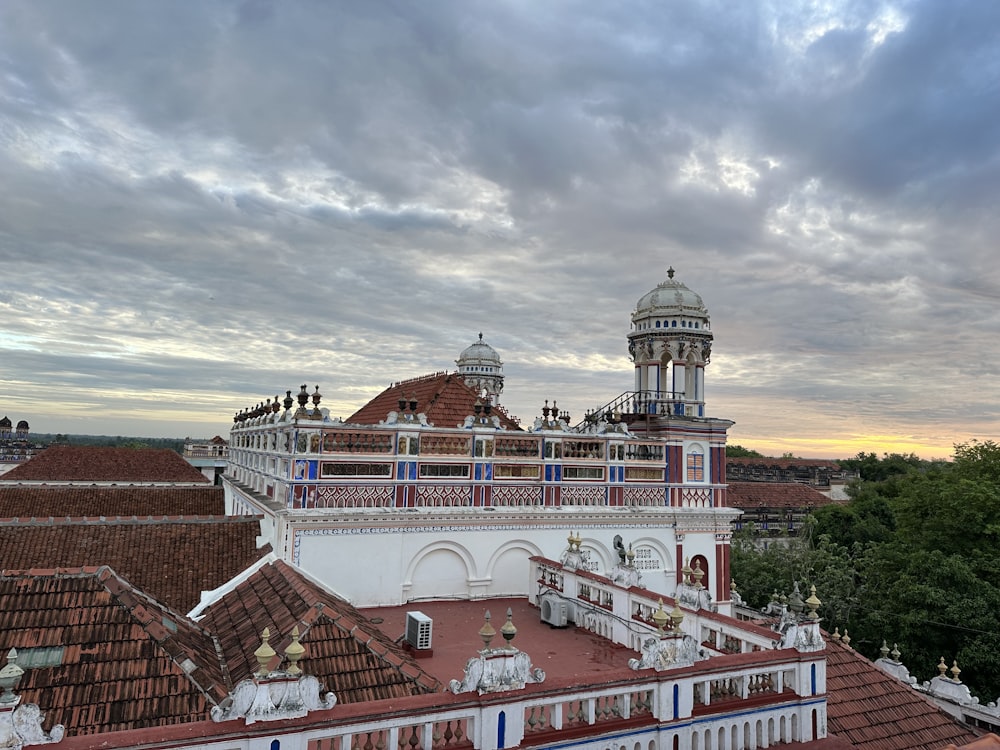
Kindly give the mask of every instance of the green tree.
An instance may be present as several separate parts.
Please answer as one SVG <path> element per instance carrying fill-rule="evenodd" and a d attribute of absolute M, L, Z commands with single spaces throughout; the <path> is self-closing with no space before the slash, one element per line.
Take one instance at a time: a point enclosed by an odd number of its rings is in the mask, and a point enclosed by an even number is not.
<path fill-rule="evenodd" d="M 726 454 L 727 458 L 738 458 L 742 457 L 763 458 L 763 455 L 758 451 L 746 448 L 740 445 L 728 445 L 726 448 Z"/>

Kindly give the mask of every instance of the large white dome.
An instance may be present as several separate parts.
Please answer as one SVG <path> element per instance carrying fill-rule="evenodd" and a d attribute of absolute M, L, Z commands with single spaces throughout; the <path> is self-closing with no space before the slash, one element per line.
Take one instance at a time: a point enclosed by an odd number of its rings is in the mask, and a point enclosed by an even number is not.
<path fill-rule="evenodd" d="M 484 341 L 482 333 L 479 333 L 479 340 L 463 350 L 457 362 L 459 366 L 476 364 L 481 365 L 489 365 L 500 366 L 502 363 L 499 355 L 494 348 Z"/>
<path fill-rule="evenodd" d="M 708 318 L 708 312 L 700 295 L 690 289 L 682 282 L 673 278 L 674 272 L 671 267 L 668 271 L 668 278 L 638 300 L 634 319 L 644 318 L 651 314 L 662 315 L 682 315 Z"/>

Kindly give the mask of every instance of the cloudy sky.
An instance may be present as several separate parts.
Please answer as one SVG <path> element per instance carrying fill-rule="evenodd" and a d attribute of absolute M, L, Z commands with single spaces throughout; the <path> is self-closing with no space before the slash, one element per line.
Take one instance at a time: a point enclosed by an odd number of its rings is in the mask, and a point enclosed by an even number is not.
<path fill-rule="evenodd" d="M 842 457 L 869 450 L 948 456 L 953 443 L 1000 434 L 1000 2 L 502 2 L 321 2 L 317 0 L 178 2 L 4 0 L 0 10 L 0 411 L 40 432 L 173 436 L 225 434 L 236 411 L 304 383 L 319 385 L 332 414 L 346 416 L 392 381 L 448 368 L 480 331 L 503 357 L 507 382 L 502 403 L 528 422 L 550 398 L 577 417 L 633 386 L 625 336 L 635 301 L 676 267 L 677 278 L 702 295 L 712 316 L 715 345 L 706 378 L 709 414 L 734 420 L 730 441 L 776 455 Z"/>

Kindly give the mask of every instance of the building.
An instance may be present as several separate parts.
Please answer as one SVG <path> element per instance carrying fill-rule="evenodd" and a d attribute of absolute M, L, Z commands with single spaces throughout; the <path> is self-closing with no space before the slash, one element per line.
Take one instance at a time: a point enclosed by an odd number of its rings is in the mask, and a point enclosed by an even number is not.
<path fill-rule="evenodd" d="M 806 517 L 817 509 L 833 502 L 829 497 L 808 485 L 791 482 L 731 482 L 727 485 L 730 504 L 744 512 L 733 526 L 737 530 L 752 527 L 755 534 L 765 546 L 771 541 L 790 537 L 797 534 Z"/>
<path fill-rule="evenodd" d="M 846 488 L 849 483 L 860 478 L 859 470 L 847 469 L 836 461 L 821 459 L 751 457 L 727 458 L 727 477 L 732 482 L 797 483 L 807 485 L 829 497 L 833 501 L 843 501 L 847 499 Z"/>
<path fill-rule="evenodd" d="M 221 478 L 225 471 L 228 459 L 228 441 L 217 435 L 207 442 L 197 442 L 186 439 L 182 455 L 191 465 L 199 469 L 206 478 L 214 484 L 221 485 Z"/>
<path fill-rule="evenodd" d="M 298 407 L 275 400 L 236 415 L 224 503 L 242 514 L 226 521 L 242 531 L 243 551 L 224 548 L 211 518 L 196 518 L 171 548 L 164 538 L 123 537 L 120 527 L 160 530 L 184 526 L 169 517 L 122 524 L 17 520 L 17 533 L 51 535 L 15 540 L 0 556 L 0 655 L 0 745 L 15 750 L 41 744 L 71 750 L 164 748 L 210 750 L 497 750 L 501 748 L 607 750 L 748 750 L 782 744 L 830 750 L 929 750 L 972 742 L 974 734 L 850 651 L 845 642 L 828 643 L 820 628 L 818 593 L 778 611 L 772 623 L 739 621 L 726 612 L 739 599 L 726 574 L 729 523 L 737 513 L 727 506 L 723 475 L 725 422 L 704 417 L 685 394 L 622 397 L 644 411 L 592 412 L 576 430 L 548 404 L 530 430 L 505 425 L 495 406 L 461 378 L 430 376 L 403 384 L 411 395 L 377 423 L 331 419 L 318 391 L 299 390 Z M 211 486 L 189 466 L 143 467 L 147 456 L 54 452 L 45 463 L 21 467 L 25 501 L 48 509 L 64 501 L 81 510 L 103 503 L 126 510 L 143 495 L 113 496 L 117 489 L 159 493 Z M 341 587 L 411 596 L 397 565 L 404 556 L 439 587 L 415 600 L 359 608 L 332 590 Z M 313 572 L 287 561 L 310 528 L 329 530 Z M 488 558 L 507 596 L 469 575 L 470 565 Z M 280 546 L 248 550 L 247 529 Z M 457 415 L 459 423 L 436 426 L 427 414 Z M 253 555 L 229 575 L 215 565 Z M 423 545 L 415 554 L 400 541 L 411 534 Z M 81 563 L 57 556 L 75 543 Z M 181 503 L 180 495 L 156 494 L 158 504 Z M 645 545 L 665 556 L 654 564 L 641 551 Z M 73 494 L 89 481 L 103 494 Z M 521 555 L 529 541 L 544 552 Z"/>
<path fill-rule="evenodd" d="M 29 423 L 25 420 L 20 420 L 15 427 L 9 417 L 5 415 L 0 420 L 0 476 L 32 457 L 44 447 L 32 442 L 30 438 L 30 430 Z"/>
<path fill-rule="evenodd" d="M 522 429 L 490 397 L 502 386 L 499 355 L 481 339 L 461 353 L 459 373 L 439 373 L 395 384 L 349 418 L 334 417 L 321 403 L 319 387 L 264 402 L 236 414 L 230 436 L 229 468 L 223 480 L 228 512 L 264 516 L 265 535 L 278 556 L 303 568 L 359 606 L 393 605 L 440 597 L 475 598 L 528 595 L 532 587 L 523 573 L 531 557 L 556 555 L 570 527 L 580 534 L 591 570 L 611 570 L 628 548 L 650 587 L 672 597 L 687 563 L 702 572 L 706 589 L 719 612 L 729 612 L 729 539 L 738 512 L 727 504 L 725 478 L 725 440 L 730 421 L 706 416 L 704 372 L 712 338 L 708 315 L 700 297 L 672 276 L 638 301 L 628 341 L 639 389 L 624 393 L 574 426 L 555 402 Z M 362 580 L 353 573 L 360 568 L 372 572 Z"/>

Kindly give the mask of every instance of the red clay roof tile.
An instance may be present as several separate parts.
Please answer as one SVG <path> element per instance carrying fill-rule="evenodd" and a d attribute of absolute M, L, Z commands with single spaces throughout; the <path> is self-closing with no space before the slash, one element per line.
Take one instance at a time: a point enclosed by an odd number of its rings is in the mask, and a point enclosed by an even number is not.
<path fill-rule="evenodd" d="M 171 487 L 84 485 L 19 485 L 0 482 L 0 518 L 65 517 L 102 517 L 159 515 L 163 516 L 224 515 L 224 489 L 215 485 Z"/>
<path fill-rule="evenodd" d="M 316 677 L 344 703 L 409 696 L 440 690 L 440 684 L 420 668 L 409 656 L 350 605 L 303 576 L 298 570 L 280 560 L 262 567 L 234 589 L 206 608 L 201 624 L 216 634 L 234 683 L 247 677 L 257 668 L 252 653 L 259 643 L 261 630 L 268 626 L 272 631 L 271 646 L 280 654 L 290 641 L 292 628 L 298 626 L 306 653 L 300 663 L 303 671 Z M 381 652 L 395 654 L 399 661 L 385 659 L 368 644 L 377 640 Z"/>
<path fill-rule="evenodd" d="M 346 422 L 356 424 L 376 424 L 386 419 L 390 411 L 399 411 L 399 399 L 417 400 L 417 412 L 426 414 L 428 422 L 436 426 L 452 428 L 462 424 L 466 417 L 474 414 L 474 406 L 480 395 L 466 384 L 458 373 L 437 373 L 394 384 L 385 390 L 348 418 Z M 493 406 L 493 413 L 498 417 L 503 428 L 511 430 L 520 430 L 519 425 L 499 406 Z"/>
<path fill-rule="evenodd" d="M 208 483 L 208 479 L 197 469 L 175 452 L 167 449 L 143 449 L 54 445 L 45 449 L 24 463 L 13 468 L 2 477 L 3 482 L 31 481 L 115 482 L 119 483 L 146 482 Z"/>
<path fill-rule="evenodd" d="M 728 483 L 727 498 L 728 505 L 746 510 L 752 508 L 817 508 L 833 503 L 832 499 L 808 485 L 792 482 L 732 482 Z"/>
<path fill-rule="evenodd" d="M 176 610 L 187 612 L 200 602 L 201 592 L 217 588 L 271 551 L 269 546 L 256 548 L 260 521 L 255 517 L 200 517 L 202 518 L 74 520 L 22 522 L 0 521 L 0 569 L 75 567 L 83 565 L 109 565 L 134 584 Z"/>
<path fill-rule="evenodd" d="M 829 640 L 826 652 L 827 666 L 828 726 L 831 733 L 846 740 L 860 750 L 939 750 L 949 743 L 962 744 L 975 740 L 976 734 L 942 711 L 914 690 L 885 673 L 861 655 L 839 642 Z"/>
<path fill-rule="evenodd" d="M 46 713 L 46 729 L 57 723 L 65 725 L 67 737 L 202 720 L 211 702 L 217 702 L 227 695 L 212 638 L 193 623 L 155 603 L 120 580 L 109 588 L 108 584 L 117 578 L 109 569 L 85 571 L 77 569 L 45 574 L 34 571 L 0 573 L 0 611 L 21 616 L 0 618 L 0 644 L 5 649 L 15 646 L 23 657 L 28 648 L 63 647 L 58 665 L 27 668 L 16 690 L 24 702 L 42 705 Z M 158 644 L 136 614 L 165 630 L 164 618 L 176 629 Z M 125 603 L 115 592 L 130 591 L 141 604 Z M 195 665 L 189 675 L 180 665 L 187 658 Z"/>

